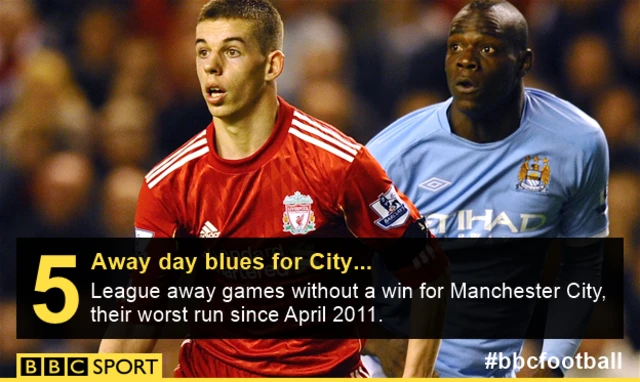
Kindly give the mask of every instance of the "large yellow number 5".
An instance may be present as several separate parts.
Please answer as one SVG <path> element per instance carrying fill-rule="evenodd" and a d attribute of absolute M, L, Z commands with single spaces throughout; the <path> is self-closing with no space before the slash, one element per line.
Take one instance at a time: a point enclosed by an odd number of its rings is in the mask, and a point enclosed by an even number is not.
<path fill-rule="evenodd" d="M 37 316 L 43 321 L 50 324 L 59 324 L 68 321 L 77 311 L 79 304 L 79 294 L 77 289 L 71 281 L 63 277 L 50 277 L 51 268 L 76 268 L 76 255 L 42 255 L 35 285 L 35 291 L 40 292 L 45 292 L 53 288 L 58 288 L 64 293 L 65 299 L 65 304 L 61 311 L 56 313 L 49 310 L 46 304 L 34 304 L 34 309 Z"/>

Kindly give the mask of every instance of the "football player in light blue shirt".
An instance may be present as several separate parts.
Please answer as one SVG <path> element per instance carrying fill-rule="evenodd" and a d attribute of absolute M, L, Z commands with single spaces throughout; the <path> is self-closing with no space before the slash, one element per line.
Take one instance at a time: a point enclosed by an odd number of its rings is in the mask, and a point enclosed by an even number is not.
<path fill-rule="evenodd" d="M 524 87 L 523 78 L 532 65 L 533 55 L 527 47 L 527 24 L 522 14 L 508 2 L 476 0 L 462 9 L 451 22 L 444 68 L 452 97 L 445 102 L 421 109 L 402 118 L 384 130 L 367 145 L 369 149 L 399 187 L 428 219 L 430 231 L 439 237 L 603 237 L 608 235 L 606 196 L 608 173 L 608 150 L 604 134 L 597 122 L 573 105 L 546 92 Z M 489 353 L 520 354 L 524 342 L 518 339 L 482 340 L 445 340 L 442 344 L 436 367 L 441 377 L 514 377 L 518 370 L 514 366 L 508 369 L 486 368 L 485 359 Z M 603 243 L 599 241 L 578 249 L 566 248 L 559 282 L 584 281 L 599 285 Z M 581 340 L 545 340 L 542 348 L 547 357 L 574 356 Z M 501 264 L 495 268 L 491 282 L 510 281 L 521 271 L 540 273 L 541 269 L 509 270 L 510 264 Z M 569 325 L 584 325 L 592 312 L 589 308 L 562 319 Z M 450 258 L 453 282 L 478 277 L 456 269 L 456 258 Z M 530 319 L 529 311 L 525 311 L 517 317 L 495 317 L 506 325 Z M 537 376 L 561 376 L 564 371 L 562 367 L 553 370 L 548 367 L 537 369 Z M 460 323 L 458 312 L 449 310 L 446 317 Z"/>

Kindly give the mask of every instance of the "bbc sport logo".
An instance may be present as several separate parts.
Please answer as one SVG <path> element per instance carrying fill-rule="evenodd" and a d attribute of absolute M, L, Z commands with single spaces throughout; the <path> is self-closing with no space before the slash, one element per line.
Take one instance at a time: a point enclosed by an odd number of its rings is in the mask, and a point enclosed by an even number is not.
<path fill-rule="evenodd" d="M 162 354 L 96 354 L 78 353 L 74 354 L 54 353 L 17 354 L 17 377 L 86 377 L 97 378 L 104 377 L 133 378 L 137 380 L 147 378 L 162 378 Z"/>
<path fill-rule="evenodd" d="M 65 359 L 64 357 L 22 357 L 20 360 L 20 376 L 88 376 L 88 357 L 69 357 Z"/>

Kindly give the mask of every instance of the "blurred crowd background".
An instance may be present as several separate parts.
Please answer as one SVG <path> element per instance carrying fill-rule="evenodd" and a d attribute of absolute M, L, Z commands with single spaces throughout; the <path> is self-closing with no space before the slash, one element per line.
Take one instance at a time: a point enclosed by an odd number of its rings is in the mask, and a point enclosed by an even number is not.
<path fill-rule="evenodd" d="M 131 237 L 137 195 L 146 171 L 210 122 L 211 118 L 201 95 L 195 71 L 194 31 L 198 12 L 206 0 L 0 0 L 0 376 L 12 376 L 17 352 L 40 351 L 95 351 L 97 341 L 15 341 L 15 237 Z M 338 127 L 364 144 L 393 120 L 414 110 L 449 98 L 443 66 L 449 22 L 466 0 L 273 0 L 285 20 L 285 71 L 278 81 L 278 92 L 294 105 Z M 529 21 L 531 47 L 535 54 L 534 69 L 526 78 L 527 85 L 548 90 L 576 104 L 601 123 L 609 143 L 611 159 L 609 192 L 611 236 L 625 238 L 626 340 L 585 340 L 583 349 L 598 354 L 621 348 L 631 357 L 640 347 L 640 166 L 640 0 L 513 0 Z M 590 372 L 573 376 L 614 376 L 615 372 Z M 622 375 L 638 378 L 636 367 Z M 165 359 L 168 368 L 175 366 L 175 359 Z"/>

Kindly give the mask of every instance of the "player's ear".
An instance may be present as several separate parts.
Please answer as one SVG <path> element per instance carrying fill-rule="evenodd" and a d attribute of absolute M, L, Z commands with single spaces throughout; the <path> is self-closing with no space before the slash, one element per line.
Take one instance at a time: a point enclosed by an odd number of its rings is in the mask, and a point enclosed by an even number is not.
<path fill-rule="evenodd" d="M 267 57 L 267 64 L 265 70 L 265 81 L 273 81 L 281 74 L 284 67 L 284 56 L 283 52 L 279 50 L 276 50 L 269 53 Z"/>
<path fill-rule="evenodd" d="M 533 64 L 533 53 L 531 49 L 525 49 L 519 53 L 518 57 L 519 73 L 520 78 L 524 77 L 531 68 Z"/>

